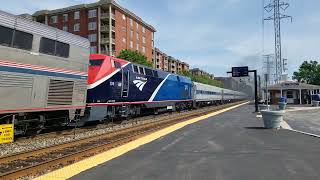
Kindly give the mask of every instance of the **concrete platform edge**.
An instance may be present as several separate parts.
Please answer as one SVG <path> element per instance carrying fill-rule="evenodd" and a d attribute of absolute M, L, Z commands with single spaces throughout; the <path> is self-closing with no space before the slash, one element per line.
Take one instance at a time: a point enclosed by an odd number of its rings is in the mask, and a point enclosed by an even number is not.
<path fill-rule="evenodd" d="M 89 158 L 83 160 L 76 163 L 57 170 L 51 172 L 40 177 L 36 178 L 37 180 L 50 179 L 67 179 L 80 173 L 84 171 L 92 168 L 122 155 L 145 144 L 149 143 L 157 139 L 173 132 L 186 126 L 208 118 L 225 112 L 231 110 L 249 103 L 250 102 L 246 102 L 241 104 L 230 107 L 196 118 L 179 123 L 158 131 L 141 138 L 105 152 Z"/>

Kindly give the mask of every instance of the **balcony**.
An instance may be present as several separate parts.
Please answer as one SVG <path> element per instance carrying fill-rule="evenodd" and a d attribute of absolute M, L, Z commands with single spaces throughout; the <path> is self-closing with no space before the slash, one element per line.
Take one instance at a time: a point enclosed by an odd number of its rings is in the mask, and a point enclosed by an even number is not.
<path fill-rule="evenodd" d="M 109 33 L 109 26 L 107 25 L 101 25 L 100 31 L 103 32 L 107 33 L 108 31 Z M 115 28 L 113 25 L 111 30 L 114 32 L 115 32 Z"/>
<path fill-rule="evenodd" d="M 111 52 L 111 55 L 110 52 L 105 50 L 101 50 L 101 54 L 104 54 L 110 56 L 115 56 L 116 55 L 116 51 L 115 50 Z"/>
<path fill-rule="evenodd" d="M 101 38 L 101 44 L 109 44 L 110 43 L 110 39 L 108 38 Z M 113 37 L 111 40 L 112 45 L 113 44 L 115 44 L 115 40 Z"/>
<path fill-rule="evenodd" d="M 109 20 L 110 15 L 108 14 L 110 13 L 101 13 L 100 19 L 103 20 Z M 115 20 L 115 15 L 113 14 L 111 14 L 111 18 Z"/>

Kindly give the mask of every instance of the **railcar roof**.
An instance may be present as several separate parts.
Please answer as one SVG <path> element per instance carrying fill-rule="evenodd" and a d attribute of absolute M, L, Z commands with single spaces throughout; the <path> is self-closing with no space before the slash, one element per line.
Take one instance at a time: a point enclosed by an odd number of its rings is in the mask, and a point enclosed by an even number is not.
<path fill-rule="evenodd" d="M 36 34 L 47 38 L 54 39 L 58 40 L 59 41 L 73 45 L 77 45 L 77 46 L 85 48 L 89 48 L 90 46 L 89 40 L 80 36 L 60 30 L 56 28 L 48 26 L 44 24 L 34 21 L 18 16 L 5 12 L 0 10 L 0 25 L 6 26 L 6 27 L 19 30 L 33 34 Z"/>

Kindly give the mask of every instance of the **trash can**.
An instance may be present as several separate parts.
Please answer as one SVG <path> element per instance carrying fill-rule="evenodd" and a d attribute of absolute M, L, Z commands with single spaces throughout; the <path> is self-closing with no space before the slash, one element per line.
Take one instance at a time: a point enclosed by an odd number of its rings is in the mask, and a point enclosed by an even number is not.
<path fill-rule="evenodd" d="M 269 110 L 270 106 L 271 105 L 259 104 L 259 111 L 265 110 Z"/>
<path fill-rule="evenodd" d="M 279 110 L 285 110 L 287 102 L 286 104 L 286 97 L 280 97 L 278 105 L 279 105 Z"/>
<path fill-rule="evenodd" d="M 319 106 L 320 101 L 318 101 L 312 100 L 312 106 L 317 107 Z"/>
<path fill-rule="evenodd" d="M 265 128 L 270 129 L 276 129 L 280 128 L 281 124 L 281 123 L 283 120 L 283 116 L 285 113 L 285 111 L 279 110 L 281 111 L 277 111 L 263 110 L 265 111 L 261 111 L 263 121 L 264 125 Z"/>
<path fill-rule="evenodd" d="M 278 105 L 279 103 L 279 110 L 285 110 L 286 106 L 287 103 L 283 102 L 279 102 Z"/>

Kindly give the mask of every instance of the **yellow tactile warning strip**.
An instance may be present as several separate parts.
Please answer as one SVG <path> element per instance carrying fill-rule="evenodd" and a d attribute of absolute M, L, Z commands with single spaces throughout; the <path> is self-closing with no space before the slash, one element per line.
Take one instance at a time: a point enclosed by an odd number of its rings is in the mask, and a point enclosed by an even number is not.
<path fill-rule="evenodd" d="M 84 171 L 92 168 L 98 165 L 120 156 L 128 152 L 141 146 L 157 139 L 168 134 L 184 127 L 188 125 L 208 118 L 222 113 L 241 106 L 247 104 L 247 102 L 217 111 L 203 116 L 182 122 L 171 126 L 153 133 L 118 147 L 97 155 L 83 160 L 76 163 L 57 170 L 36 178 L 37 180 L 48 179 L 56 180 L 63 179 L 67 179 L 80 173 Z"/>

